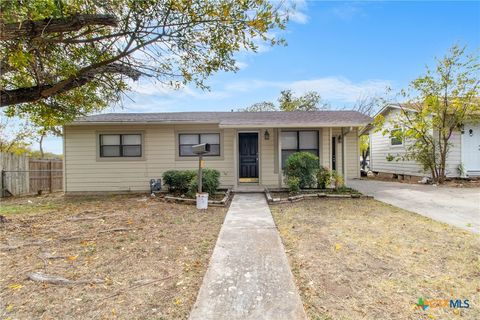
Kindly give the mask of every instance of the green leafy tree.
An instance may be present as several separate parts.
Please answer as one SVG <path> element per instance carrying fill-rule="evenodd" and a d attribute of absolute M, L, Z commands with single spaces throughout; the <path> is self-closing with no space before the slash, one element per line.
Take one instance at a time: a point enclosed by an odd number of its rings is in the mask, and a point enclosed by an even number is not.
<path fill-rule="evenodd" d="M 237 111 L 250 112 L 262 112 L 273 111 L 277 111 L 277 109 L 275 105 L 271 102 L 264 101 L 262 102 L 256 103 L 248 107 L 240 109 Z"/>
<path fill-rule="evenodd" d="M 366 160 L 369 155 L 370 150 L 369 149 L 369 136 L 367 135 L 363 135 L 359 137 L 360 146 L 360 150 L 362 161 L 361 165 L 363 170 L 367 169 L 366 168 L 367 162 Z"/>
<path fill-rule="evenodd" d="M 329 108 L 329 104 L 321 99 L 321 96 L 316 92 L 311 91 L 304 94 L 300 96 L 295 96 L 291 90 L 284 90 L 280 92 L 280 96 L 278 99 L 278 107 L 272 102 L 265 101 L 257 103 L 245 108 L 238 109 L 238 111 L 254 112 L 271 111 L 314 111 Z"/>
<path fill-rule="evenodd" d="M 33 128 L 26 123 L 18 123 L 7 117 L 0 115 L 0 152 L 12 153 L 18 155 L 28 154 L 30 151 L 30 145 L 32 144 L 35 131 L 34 132 Z"/>
<path fill-rule="evenodd" d="M 425 171 L 430 172 L 433 180 L 437 183 L 443 183 L 446 176 L 446 161 L 450 150 L 452 135 L 460 130 L 464 123 L 470 121 L 477 121 L 480 115 L 479 90 L 480 81 L 479 77 L 480 69 L 480 63 L 477 55 L 467 54 L 464 48 L 454 45 L 445 57 L 436 60 L 436 69 L 427 68 L 426 74 L 412 81 L 408 89 L 401 92 L 402 97 L 406 103 L 401 104 L 401 113 L 386 125 L 386 120 L 380 116 L 375 119 L 377 130 L 383 130 L 383 134 L 405 141 L 405 154 L 396 158 L 400 160 L 414 160 L 422 164 Z"/>
<path fill-rule="evenodd" d="M 327 103 L 322 101 L 321 96 L 316 92 L 312 91 L 308 92 L 301 96 L 297 97 L 293 94 L 291 90 L 284 90 L 280 92 L 280 96 L 278 100 L 279 104 L 279 109 L 282 111 L 314 111 L 322 109 L 328 109 L 329 107 Z"/>
<path fill-rule="evenodd" d="M 93 1 L 40 0 L 10 1 L 0 1 L 0 74 L 0 104 L 9 116 L 21 116 L 43 128 L 52 128 L 71 120 L 80 115 L 97 112 L 109 105 L 121 102 L 122 94 L 128 90 L 130 79 L 136 80 L 143 76 L 155 79 L 164 85 L 177 88 L 190 82 L 203 89 L 208 89 L 203 80 L 217 71 L 237 71 L 234 54 L 240 50 L 256 51 L 259 40 L 274 45 L 284 42 L 272 36 L 272 29 L 285 28 L 286 13 L 269 0 L 222 0 L 115 0 Z"/>

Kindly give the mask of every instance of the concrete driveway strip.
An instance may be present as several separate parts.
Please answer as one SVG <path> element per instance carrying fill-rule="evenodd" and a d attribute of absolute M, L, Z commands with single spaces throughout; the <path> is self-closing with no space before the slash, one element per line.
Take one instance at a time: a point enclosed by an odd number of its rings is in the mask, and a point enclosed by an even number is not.
<path fill-rule="evenodd" d="M 263 194 L 236 194 L 232 202 L 222 227 L 207 271 L 189 319 L 193 320 L 222 319 L 307 319 L 292 275 L 284 249 L 265 198 Z"/>
<path fill-rule="evenodd" d="M 365 194 L 371 195 L 376 199 L 381 201 L 419 214 L 475 233 L 480 233 L 480 189 L 476 188 L 468 188 L 436 187 L 431 185 L 413 184 L 367 180 L 348 180 L 347 185 Z"/>

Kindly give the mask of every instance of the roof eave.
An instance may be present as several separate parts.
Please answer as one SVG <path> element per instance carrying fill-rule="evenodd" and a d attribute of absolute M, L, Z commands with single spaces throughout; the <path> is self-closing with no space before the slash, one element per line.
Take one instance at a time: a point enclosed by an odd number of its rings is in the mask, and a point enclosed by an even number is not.
<path fill-rule="evenodd" d="M 337 123 L 333 124 L 323 123 L 291 123 L 287 124 L 277 123 L 255 124 L 254 123 L 250 124 L 222 124 L 220 123 L 219 127 L 222 128 L 242 128 L 240 129 L 247 128 L 309 128 L 330 127 L 334 128 L 349 127 L 361 127 L 370 123 L 368 122 L 364 122 L 360 123 Z"/>
<path fill-rule="evenodd" d="M 219 121 L 83 121 L 79 122 L 73 122 L 64 126 L 73 126 L 104 125 L 168 125 L 191 124 L 219 124 Z"/>

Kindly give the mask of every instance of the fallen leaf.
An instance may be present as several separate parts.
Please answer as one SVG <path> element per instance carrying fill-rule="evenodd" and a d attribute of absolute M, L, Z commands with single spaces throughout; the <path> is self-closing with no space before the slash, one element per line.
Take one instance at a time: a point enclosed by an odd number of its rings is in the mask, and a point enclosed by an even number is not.
<path fill-rule="evenodd" d="M 72 262 L 76 260 L 78 257 L 78 255 L 74 256 L 69 256 L 68 255 L 67 260 Z"/>
<path fill-rule="evenodd" d="M 335 246 L 335 250 L 338 251 L 342 249 L 342 245 L 338 243 L 336 243 Z"/>
<path fill-rule="evenodd" d="M 11 284 L 10 286 L 9 284 L 9 288 L 13 290 L 17 290 L 22 288 L 24 286 L 20 284 Z"/>
<path fill-rule="evenodd" d="M 12 311 L 14 307 L 13 304 L 8 304 L 6 308 L 4 309 L 8 312 L 11 312 Z"/>

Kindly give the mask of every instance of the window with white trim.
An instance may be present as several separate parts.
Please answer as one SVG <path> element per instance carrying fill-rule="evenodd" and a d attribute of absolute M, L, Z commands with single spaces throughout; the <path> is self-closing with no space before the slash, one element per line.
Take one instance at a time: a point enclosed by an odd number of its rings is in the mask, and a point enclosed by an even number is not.
<path fill-rule="evenodd" d="M 99 134 L 100 146 L 100 157 L 104 158 L 123 157 L 142 157 L 142 138 L 141 134 Z"/>
<path fill-rule="evenodd" d="M 203 156 L 220 156 L 220 133 L 201 133 L 197 134 L 191 133 L 183 133 L 179 135 L 179 157 L 185 157 L 198 156 L 192 152 L 192 146 L 202 143 L 210 143 L 210 151 Z"/>
<path fill-rule="evenodd" d="M 282 169 L 284 167 L 286 159 L 292 154 L 296 152 L 310 152 L 318 157 L 319 155 L 318 131 L 314 130 L 304 131 L 282 131 L 281 136 Z"/>
<path fill-rule="evenodd" d="M 398 138 L 398 134 L 401 133 L 402 130 L 400 129 L 395 129 L 390 132 L 390 142 L 392 146 L 398 146 L 403 144 L 403 142 L 401 138 Z"/>

